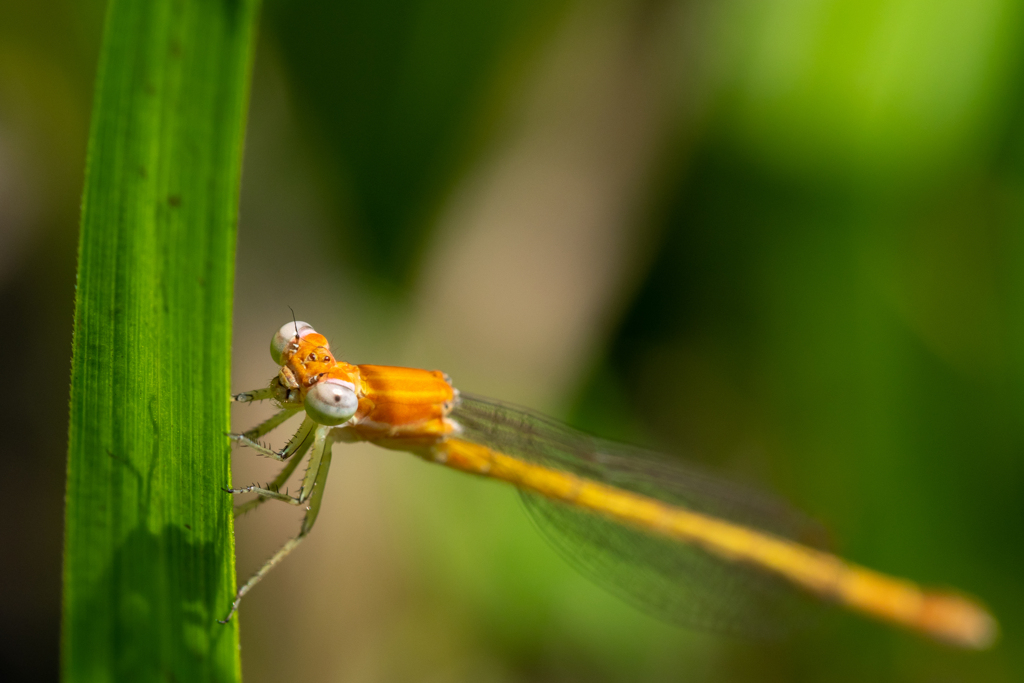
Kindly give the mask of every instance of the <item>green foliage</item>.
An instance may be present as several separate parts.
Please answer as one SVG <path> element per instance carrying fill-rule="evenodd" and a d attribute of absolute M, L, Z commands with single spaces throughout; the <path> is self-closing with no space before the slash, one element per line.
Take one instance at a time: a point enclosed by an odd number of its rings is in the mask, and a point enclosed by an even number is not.
<path fill-rule="evenodd" d="M 230 497 L 220 489 L 230 481 L 227 441 L 231 319 L 235 240 L 241 159 L 257 5 L 256 0 L 163 0 L 143 3 L 114 0 L 109 7 L 94 107 L 82 214 L 71 396 L 64 578 L 63 667 L 64 680 L 200 681 L 240 679 L 237 627 L 217 625 L 235 589 Z"/>
<path fill-rule="evenodd" d="M 318 138 L 317 144 L 331 194 L 345 220 L 340 222 L 345 244 L 355 244 L 363 257 L 348 262 L 379 283 L 406 290 L 414 281 L 420 253 L 429 242 L 431 218 L 464 167 L 466 158 L 486 126 L 483 115 L 495 86 L 495 75 L 533 50 L 568 3 L 531 0 L 497 0 L 482 3 L 471 0 L 386 0 L 373 3 L 323 2 L 270 2 L 268 29 L 278 37 L 284 64 L 300 105 L 301 118 Z"/>

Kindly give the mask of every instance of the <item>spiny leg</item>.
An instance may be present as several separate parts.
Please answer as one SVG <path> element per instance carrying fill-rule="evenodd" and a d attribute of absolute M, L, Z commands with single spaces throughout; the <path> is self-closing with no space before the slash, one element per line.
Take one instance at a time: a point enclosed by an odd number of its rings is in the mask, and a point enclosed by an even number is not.
<path fill-rule="evenodd" d="M 313 443 L 313 449 L 308 468 L 298 497 L 282 494 L 273 485 L 261 487 L 256 484 L 235 489 L 225 489 L 230 493 L 236 494 L 243 493 L 256 493 L 262 498 L 277 500 L 296 505 L 302 504 L 308 496 L 310 476 L 315 477 L 321 461 L 323 450 L 320 440 L 321 428 L 307 416 L 298 432 L 294 435 L 285 449 L 278 454 L 257 444 L 256 449 L 261 452 L 265 451 L 277 460 L 284 460 L 305 452 Z M 301 459 L 301 455 L 292 460 L 297 464 Z M 282 472 L 279 477 L 286 474 Z"/>
<path fill-rule="evenodd" d="M 220 623 L 226 624 L 238 609 L 241 599 L 277 564 L 295 548 L 308 534 L 313 527 L 320 510 L 323 494 L 332 456 L 331 451 L 330 426 L 319 426 L 316 431 L 316 436 L 309 465 L 300 496 L 301 501 L 310 500 L 299 534 L 287 542 L 239 589 L 227 615 Z M 305 484 L 307 480 L 312 482 L 308 489 Z"/>
<path fill-rule="evenodd" d="M 271 385 L 261 389 L 236 394 L 232 396 L 232 400 L 236 402 L 248 403 L 256 401 L 264 400 L 273 398 L 273 383 Z"/>
<path fill-rule="evenodd" d="M 235 494 L 252 493 L 256 493 L 259 497 L 257 500 L 261 499 L 282 501 L 294 505 L 301 505 L 303 501 L 297 497 L 282 493 L 269 487 L 262 487 L 252 483 L 251 485 L 235 489 L 224 489 L 229 493 Z"/>
<path fill-rule="evenodd" d="M 261 455 L 280 461 L 286 460 L 312 442 L 314 430 L 317 424 L 307 417 L 303 421 L 298 430 L 291 438 L 285 448 L 280 451 L 275 451 L 257 442 L 248 436 L 248 432 L 241 434 L 228 434 L 232 440 L 254 450 Z M 263 426 L 264 422 L 257 429 Z"/>
<path fill-rule="evenodd" d="M 312 495 L 321 476 L 322 462 L 330 459 L 332 440 L 331 435 L 331 427 L 317 426 L 314 443 L 308 465 L 299 492 L 299 501 L 304 501 Z"/>
<path fill-rule="evenodd" d="M 274 480 L 268 484 L 266 488 L 271 490 L 278 491 L 292 474 L 302 460 L 309 447 L 308 442 L 305 447 L 299 449 L 294 456 L 292 456 Z M 271 498 L 260 496 L 241 504 L 234 506 L 234 516 L 238 517 L 256 508 Z"/>
<path fill-rule="evenodd" d="M 301 406 L 290 407 L 285 408 L 255 427 L 244 432 L 240 435 L 253 441 L 267 434 L 282 424 L 291 417 L 301 410 Z"/>
<path fill-rule="evenodd" d="M 261 487 L 256 484 L 236 489 L 228 489 L 228 492 L 235 494 L 242 493 L 256 493 L 261 497 L 289 503 L 293 505 L 300 505 L 305 502 L 313 489 L 323 454 L 324 448 L 318 448 L 321 431 L 323 427 L 318 426 L 309 432 L 309 437 L 302 440 L 302 444 L 295 452 L 304 451 L 310 442 L 313 442 L 312 454 L 297 497 L 283 494 L 271 486 Z M 307 417 L 306 422 L 312 425 L 317 424 Z M 300 443 L 295 438 L 294 443 Z M 294 461 L 298 462 L 300 457 Z"/>

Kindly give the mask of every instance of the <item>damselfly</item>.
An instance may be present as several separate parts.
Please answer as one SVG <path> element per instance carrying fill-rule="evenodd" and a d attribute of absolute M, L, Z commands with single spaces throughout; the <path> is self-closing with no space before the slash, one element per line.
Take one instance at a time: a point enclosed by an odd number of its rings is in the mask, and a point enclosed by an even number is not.
<path fill-rule="evenodd" d="M 521 491 L 529 511 L 565 556 L 582 571 L 651 613 L 684 624 L 734 626 L 754 631 L 773 631 L 773 620 L 786 619 L 787 591 L 816 597 L 961 647 L 985 648 L 997 634 L 996 620 L 975 600 L 953 592 L 932 590 L 858 566 L 813 546 L 815 526 L 776 501 L 682 465 L 664 456 L 601 440 L 525 409 L 459 392 L 443 372 L 407 368 L 351 364 L 335 359 L 326 338 L 302 321 L 284 324 L 271 341 L 271 355 L 281 369 L 266 388 L 236 395 L 234 401 L 274 400 L 281 412 L 232 439 L 286 465 L 270 484 L 228 490 L 232 493 L 255 493 L 258 497 L 236 507 L 237 515 L 272 499 L 308 508 L 300 530 L 241 587 L 224 621 L 231 619 L 243 596 L 305 538 L 318 516 L 335 442 L 366 442 L 412 453 L 432 463 L 510 483 Z M 256 441 L 303 410 L 302 425 L 281 451 L 271 449 Z M 308 452 L 310 461 L 297 496 L 279 491 Z"/>

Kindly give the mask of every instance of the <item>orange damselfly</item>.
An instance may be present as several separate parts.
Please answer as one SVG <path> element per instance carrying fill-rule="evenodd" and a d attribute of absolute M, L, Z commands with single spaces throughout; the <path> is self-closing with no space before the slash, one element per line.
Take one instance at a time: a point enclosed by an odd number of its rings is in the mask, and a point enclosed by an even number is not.
<path fill-rule="evenodd" d="M 271 354 L 281 369 L 266 388 L 234 396 L 239 402 L 273 399 L 282 410 L 265 422 L 231 438 L 265 456 L 287 463 L 273 483 L 228 490 L 232 493 L 256 493 L 259 497 L 235 507 L 238 515 L 270 499 L 308 507 L 301 529 L 240 588 L 225 621 L 235 613 L 243 596 L 309 534 L 318 515 L 335 442 L 367 442 L 416 454 L 427 461 L 512 484 L 522 492 L 528 510 L 570 561 L 595 580 L 656 615 L 685 624 L 712 624 L 761 631 L 791 605 L 787 592 L 816 597 L 964 648 L 985 648 L 993 642 L 998 630 L 995 619 L 974 599 L 949 591 L 933 590 L 850 563 L 812 545 L 815 526 L 773 500 L 649 452 L 597 439 L 536 413 L 496 401 L 459 393 L 444 372 L 348 363 L 335 358 L 325 337 L 303 322 L 289 322 L 278 331 L 271 343 Z M 277 452 L 256 441 L 302 410 L 306 413 L 300 427 L 283 449 Z M 279 490 L 308 453 L 310 462 L 296 497 Z"/>

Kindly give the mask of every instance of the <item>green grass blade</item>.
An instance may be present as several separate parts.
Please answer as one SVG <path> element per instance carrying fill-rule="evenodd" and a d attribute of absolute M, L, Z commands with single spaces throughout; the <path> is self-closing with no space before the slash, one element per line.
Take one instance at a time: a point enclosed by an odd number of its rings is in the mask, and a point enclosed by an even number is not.
<path fill-rule="evenodd" d="M 66 511 L 62 668 L 65 681 L 216 681 L 240 679 L 237 626 L 215 623 L 227 611 L 235 586 L 230 496 L 221 490 L 230 480 L 228 447 L 230 339 L 235 240 L 241 158 L 258 0 L 112 0 L 108 10 L 95 99 L 84 193 L 76 307 Z"/>

